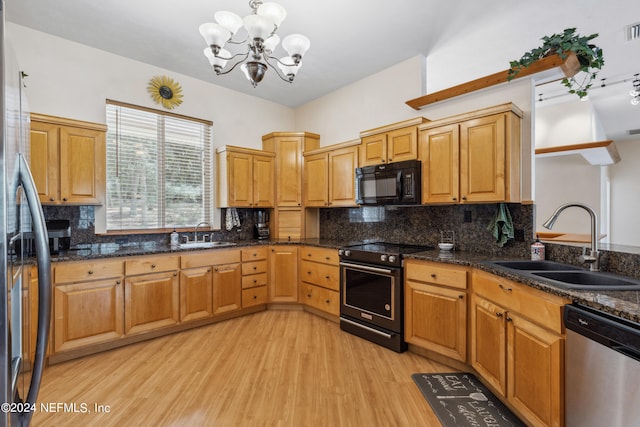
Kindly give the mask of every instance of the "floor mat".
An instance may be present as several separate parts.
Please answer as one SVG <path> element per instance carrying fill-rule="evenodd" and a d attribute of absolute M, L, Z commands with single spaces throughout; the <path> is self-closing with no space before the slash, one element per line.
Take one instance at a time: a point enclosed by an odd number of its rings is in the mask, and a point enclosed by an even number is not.
<path fill-rule="evenodd" d="M 439 373 L 435 374 L 413 374 L 412 377 L 425 398 L 444 427 L 471 426 L 475 427 L 488 426 L 498 427 L 517 426 L 526 426 L 511 411 L 472 374 L 466 373 Z"/>

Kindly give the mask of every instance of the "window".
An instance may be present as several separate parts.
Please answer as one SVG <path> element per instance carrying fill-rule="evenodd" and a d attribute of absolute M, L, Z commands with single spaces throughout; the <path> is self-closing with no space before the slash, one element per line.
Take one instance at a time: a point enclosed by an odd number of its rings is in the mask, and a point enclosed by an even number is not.
<path fill-rule="evenodd" d="M 107 168 L 106 227 L 108 231 L 139 229 L 162 229 L 192 226 L 204 221 L 212 223 L 213 203 L 213 151 L 211 143 L 211 122 L 195 119 L 161 111 L 143 108 L 107 100 Z"/>

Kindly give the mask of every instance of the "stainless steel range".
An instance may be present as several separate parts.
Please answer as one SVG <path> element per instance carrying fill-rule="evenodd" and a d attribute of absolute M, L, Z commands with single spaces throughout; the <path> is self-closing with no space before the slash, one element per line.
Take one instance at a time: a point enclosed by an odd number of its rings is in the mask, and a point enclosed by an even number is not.
<path fill-rule="evenodd" d="M 404 340 L 404 304 L 402 255 L 433 249 L 428 246 L 410 245 L 382 242 L 375 242 L 344 247 L 339 250 L 340 260 L 341 301 L 340 308 L 340 323 L 341 329 L 401 353 L 408 348 Z"/>

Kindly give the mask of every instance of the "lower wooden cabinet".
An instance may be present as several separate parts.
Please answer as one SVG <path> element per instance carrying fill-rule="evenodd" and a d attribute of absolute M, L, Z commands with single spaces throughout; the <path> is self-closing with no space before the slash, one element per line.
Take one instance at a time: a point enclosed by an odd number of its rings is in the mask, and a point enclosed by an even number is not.
<path fill-rule="evenodd" d="M 270 277 L 268 298 L 269 302 L 282 303 L 293 303 L 298 302 L 298 246 L 292 245 L 272 245 L 269 263 Z"/>
<path fill-rule="evenodd" d="M 302 304 L 320 310 L 336 317 L 340 315 L 340 280 L 339 259 L 337 250 L 333 249 L 308 246 L 301 247 L 300 259 L 300 280 L 299 299 Z"/>
<path fill-rule="evenodd" d="M 179 280 L 177 271 L 164 272 L 130 277 L 125 278 L 125 334 L 134 334 L 175 325 L 179 322 Z"/>
<path fill-rule="evenodd" d="M 438 353 L 459 361 L 466 362 L 467 357 L 467 268 L 440 264 L 439 263 L 405 260 L 405 338 L 407 342 Z"/>
<path fill-rule="evenodd" d="M 213 267 L 213 314 L 215 315 L 241 309 L 242 304 L 241 281 L 241 263 L 234 263 L 232 264 L 217 265 Z"/>
<path fill-rule="evenodd" d="M 265 246 L 260 247 L 256 246 L 243 249 L 241 253 L 242 263 L 242 308 L 266 304 L 268 297 L 268 266 L 269 248 Z"/>
<path fill-rule="evenodd" d="M 261 287 L 256 287 L 242 290 L 242 306 L 243 308 L 255 306 L 265 304 L 267 303 L 267 286 L 259 286 Z"/>
<path fill-rule="evenodd" d="M 207 267 L 184 269 L 180 271 L 180 322 L 186 322 L 196 320 L 213 316 L 213 276 L 212 267 Z"/>
<path fill-rule="evenodd" d="M 471 305 L 471 365 L 485 381 L 491 385 L 519 414 L 529 425 L 564 426 L 563 372 L 564 354 L 564 341 L 562 325 L 562 307 L 569 301 L 487 273 L 475 270 L 473 279 L 474 293 Z"/>

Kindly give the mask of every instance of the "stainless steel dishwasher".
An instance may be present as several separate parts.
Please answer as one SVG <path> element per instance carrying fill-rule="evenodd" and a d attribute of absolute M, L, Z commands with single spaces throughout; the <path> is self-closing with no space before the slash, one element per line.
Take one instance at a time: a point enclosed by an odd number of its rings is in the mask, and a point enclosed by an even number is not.
<path fill-rule="evenodd" d="M 564 317 L 566 329 L 565 372 L 565 401 L 566 427 L 576 427 L 599 426 L 616 427 L 637 426 L 640 422 L 640 324 L 577 304 L 565 306 Z"/>

